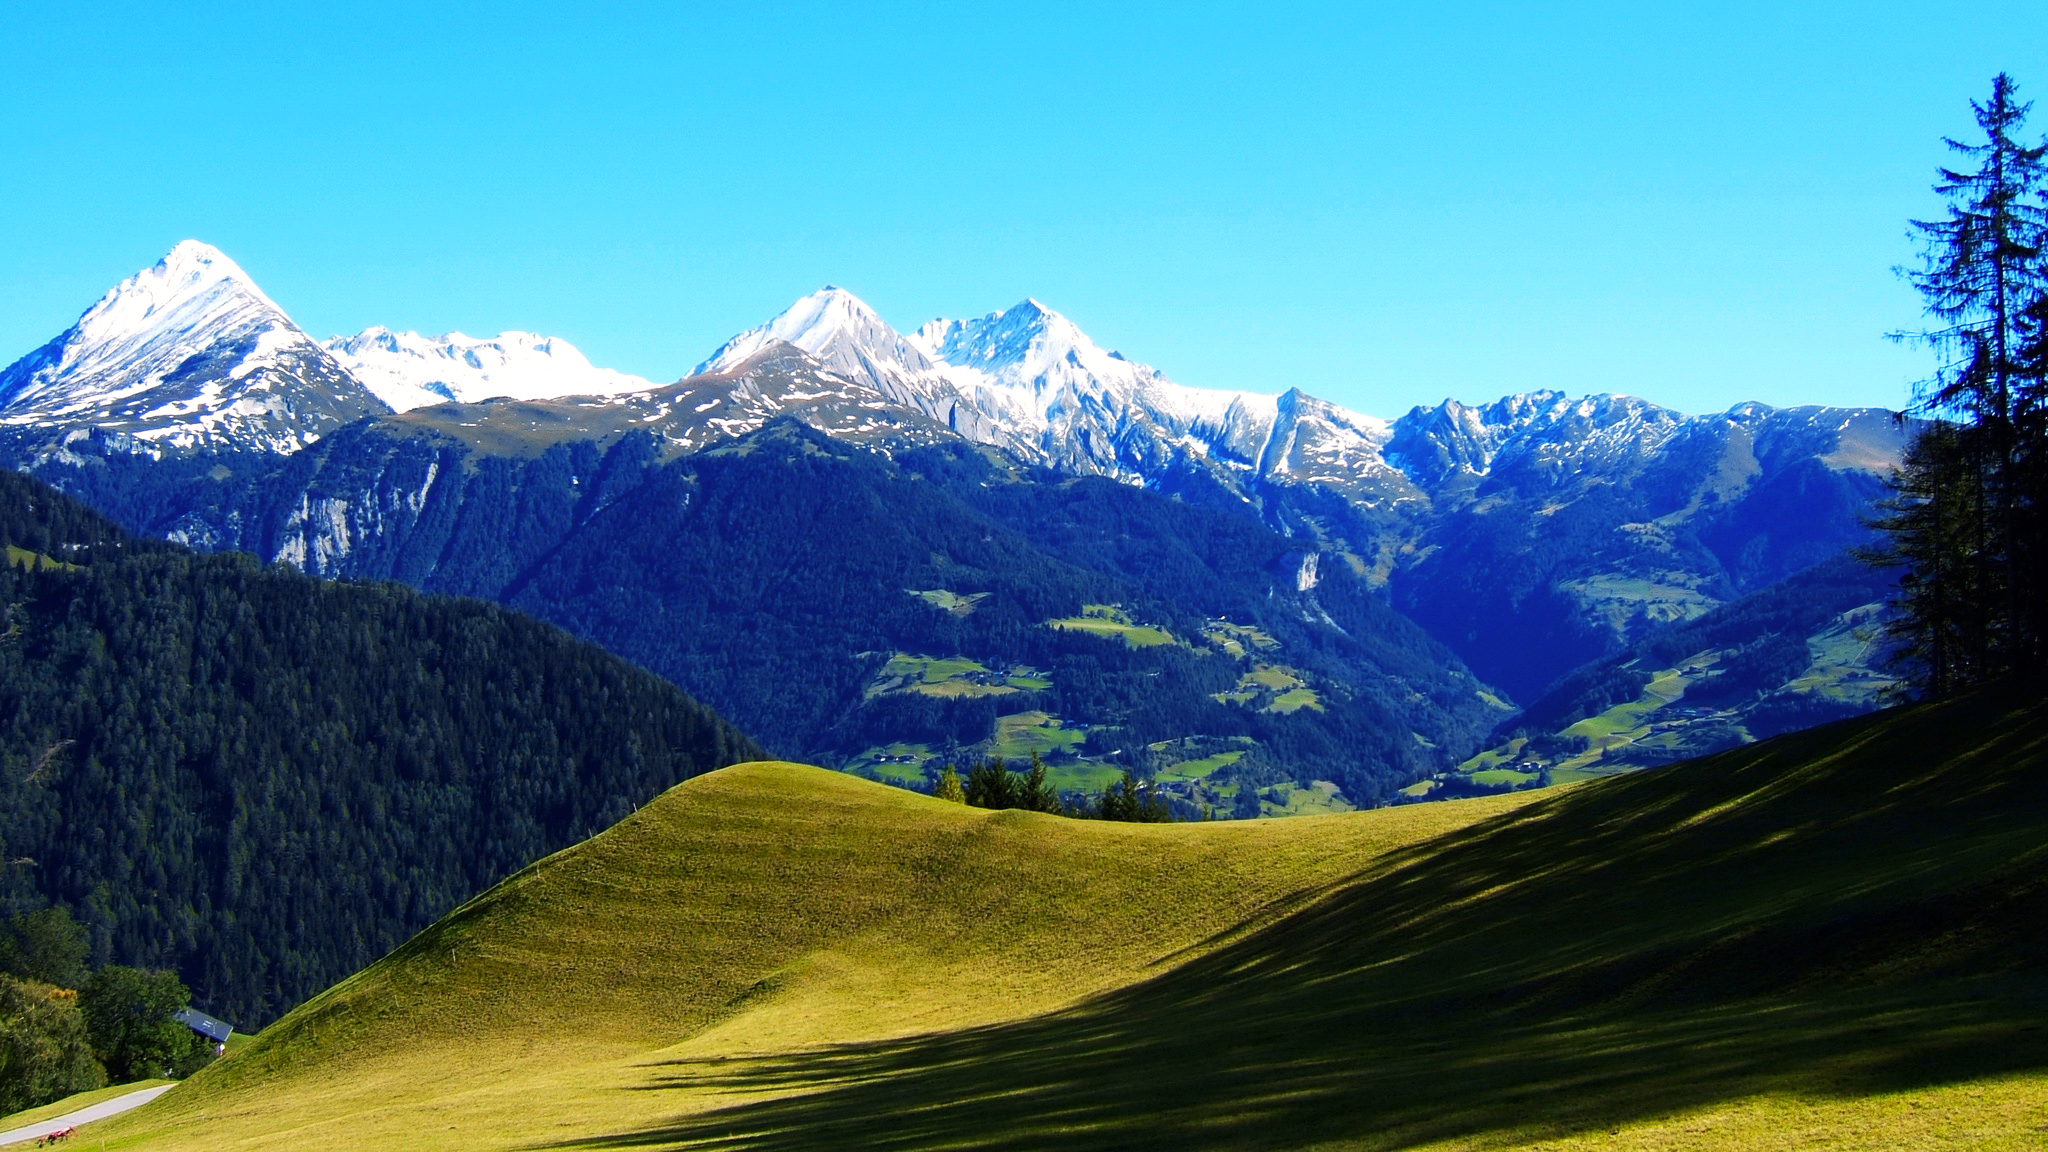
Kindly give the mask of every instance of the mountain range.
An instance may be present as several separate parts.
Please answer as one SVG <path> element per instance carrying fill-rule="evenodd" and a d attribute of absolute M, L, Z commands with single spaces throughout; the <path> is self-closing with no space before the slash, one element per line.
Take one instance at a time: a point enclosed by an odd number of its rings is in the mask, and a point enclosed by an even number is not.
<path fill-rule="evenodd" d="M 372 330 L 320 342 L 301 330 L 224 254 L 190 240 L 95 303 L 74 327 L 0 373 L 0 429 L 6 460 L 86 498 L 133 529 L 211 549 L 243 549 L 322 575 L 385 578 L 517 604 L 638 658 L 726 712 L 777 752 L 875 764 L 897 745 L 930 751 L 932 740 L 894 740 L 869 720 L 888 661 L 966 655 L 901 649 L 918 628 L 828 657 L 844 671 L 831 695 L 785 732 L 711 681 L 739 657 L 684 653 L 668 665 L 648 653 L 675 648 L 622 615 L 603 625 L 588 606 L 606 574 L 589 570 L 565 585 L 571 561 L 606 556 L 605 510 L 708 483 L 714 453 L 766 453 L 750 467 L 812 465 L 876 495 L 869 513 L 887 523 L 910 487 L 956 508 L 955 534 L 1016 532 L 1023 552 L 1098 580 L 1028 621 L 1099 619 L 1137 628 L 1179 620 L 1178 645 L 1238 660 L 1198 636 L 1223 625 L 1257 629 L 1281 655 L 1244 661 L 1243 676 L 1296 681 L 1321 704 L 1379 676 L 1408 687 L 1365 692 L 1388 707 L 1357 723 L 1399 726 L 1431 754 L 1379 758 L 1368 792 L 1459 762 L 1520 702 L 1534 701 L 1575 670 L 1835 557 L 1868 537 L 1861 520 L 1911 430 L 1885 409 L 1737 407 L 1691 416 L 1634 397 L 1533 392 L 1474 407 L 1450 400 L 1382 421 L 1291 389 L 1279 395 L 1192 388 L 1094 341 L 1039 301 L 899 333 L 845 289 L 828 286 L 721 346 L 681 380 L 665 385 L 598 368 L 563 340 L 510 331 L 490 340 Z M 1104 482 L 1180 510 L 1118 511 L 1160 533 L 1205 532 L 1213 540 L 1255 525 L 1261 560 L 1200 610 L 1071 518 L 1066 487 Z M 947 584 L 932 559 L 978 542 L 903 543 L 886 575 L 967 606 L 1016 600 L 991 570 Z M 792 571 L 745 522 L 673 524 L 675 531 L 750 556 L 762 581 L 807 589 L 830 574 Z M 844 532 L 862 520 L 793 519 L 788 498 L 758 518 L 789 537 Z M 1329 607 L 1355 595 L 1392 607 L 1358 636 Z M 1447 650 L 1439 673 L 1416 673 L 1408 657 L 1421 633 Z M 1094 729 L 1128 734 L 1129 691 L 1095 713 Z M 832 646 L 815 627 L 785 655 L 810 660 Z M 1030 646 L 989 639 L 977 663 L 1007 660 Z M 1190 753 L 1243 732 L 1185 731 Z M 982 696 L 957 688 L 922 694 L 953 708 Z M 1319 670 L 1313 658 L 1343 636 L 1355 648 Z M 658 549 L 634 579 L 662 585 Z M 774 431 L 792 419 L 823 437 Z"/>

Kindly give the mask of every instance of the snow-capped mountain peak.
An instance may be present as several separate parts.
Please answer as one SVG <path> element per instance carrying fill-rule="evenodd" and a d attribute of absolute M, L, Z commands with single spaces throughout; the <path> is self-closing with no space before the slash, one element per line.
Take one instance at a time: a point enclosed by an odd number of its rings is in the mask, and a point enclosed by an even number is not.
<path fill-rule="evenodd" d="M 1030 408 L 1042 426 L 1051 427 L 1081 408 L 1121 409 L 1135 405 L 1173 425 L 1220 424 L 1236 404 L 1248 404 L 1271 417 L 1275 397 L 1234 391 L 1193 388 L 1174 382 L 1154 368 L 1100 347 L 1068 318 L 1031 297 L 1010 308 L 970 319 L 936 319 L 921 327 L 911 340 L 962 387 L 1010 393 L 1003 406 Z"/>
<path fill-rule="evenodd" d="M 1315 401 L 1286 407 L 1272 395 L 1185 387 L 1146 365 L 1100 347 L 1071 320 L 1033 298 L 978 318 L 933 320 L 908 337 L 897 332 L 856 296 L 830 285 L 797 301 L 768 323 L 734 337 L 697 368 L 695 375 L 728 374 L 777 343 L 789 344 L 816 360 L 830 375 L 874 389 L 892 405 L 910 408 L 974 441 L 1006 448 L 1027 460 L 1137 482 L 1155 481 L 1178 458 L 1265 475 L 1268 461 L 1320 474 L 1342 461 L 1363 461 L 1385 437 L 1384 423 Z M 1284 451 L 1269 444 L 1277 436 L 1286 441 Z M 1313 414 L 1302 424 L 1295 413 Z"/>
<path fill-rule="evenodd" d="M 141 391 L 191 353 L 195 336 L 230 329 L 275 329 L 290 325 L 289 320 L 234 261 L 212 246 L 196 240 L 181 241 L 155 265 L 124 280 L 99 299 L 62 338 L 40 351 L 49 353 L 62 344 L 62 354 L 30 371 L 18 371 L 26 362 L 8 371 L 0 404 L 62 402 L 67 396 L 81 403 Z"/>
<path fill-rule="evenodd" d="M 921 327 L 912 339 L 932 359 L 998 376 L 1044 383 L 1061 363 L 1088 368 L 1108 368 L 1111 358 L 1066 317 L 1029 298 L 1012 307 L 972 319 L 956 320 L 936 319 Z"/>
<path fill-rule="evenodd" d="M 880 318 L 876 312 L 855 295 L 835 285 L 827 285 L 792 304 L 767 324 L 736 335 L 693 371 L 693 376 L 729 371 L 777 341 L 800 348 L 831 371 L 856 379 L 929 371 L 933 366 L 927 357 Z"/>
<path fill-rule="evenodd" d="M 363 385 L 398 412 L 449 401 L 473 402 L 494 397 L 531 400 L 583 395 L 615 395 L 649 390 L 656 385 L 641 377 L 593 366 L 584 354 L 564 339 L 511 330 L 492 338 L 473 338 L 457 331 L 433 337 L 376 326 L 349 337 L 332 337 L 324 345 Z"/>
<path fill-rule="evenodd" d="M 387 409 L 358 385 L 260 289 L 236 263 L 211 245 L 186 239 L 153 266 L 122 281 L 86 311 L 72 328 L 0 373 L 0 424 L 92 427 L 130 435 L 155 451 L 224 443 L 289 452 L 350 419 Z"/>

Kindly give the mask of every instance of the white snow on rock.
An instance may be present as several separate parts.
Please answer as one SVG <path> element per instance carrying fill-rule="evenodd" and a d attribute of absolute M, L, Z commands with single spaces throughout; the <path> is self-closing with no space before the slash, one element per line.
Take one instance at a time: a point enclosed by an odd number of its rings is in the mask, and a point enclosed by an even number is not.
<path fill-rule="evenodd" d="M 1880 410 L 1786 409 L 1744 404 L 1712 417 L 1689 417 L 1632 397 L 1534 392 L 1471 408 L 1454 401 L 1416 409 L 1391 424 L 1291 390 L 1279 395 L 1189 387 L 1095 342 L 1070 320 L 1033 299 L 975 318 L 934 320 L 906 336 L 850 292 L 830 284 L 721 346 L 683 382 L 724 389 L 694 403 L 708 429 L 737 435 L 786 409 L 801 408 L 850 436 L 885 427 L 942 429 L 1070 474 L 1107 476 L 1137 484 L 1168 483 L 1202 471 L 1253 501 L 1257 485 L 1322 485 L 1361 505 L 1387 507 L 1471 498 L 1481 482 L 1523 490 L 1556 489 L 1641 469 L 1670 445 L 1726 457 L 1724 487 L 1751 473 L 1755 457 L 1812 452 L 1832 468 L 1882 472 L 1898 459 L 1905 434 Z M 69 330 L 0 372 L 0 425 L 34 429 L 60 452 L 82 436 L 155 454 L 223 447 L 290 453 L 353 419 L 449 402 L 593 398 L 612 406 L 664 391 L 641 377 L 595 366 L 567 340 L 511 330 L 489 339 L 375 328 L 320 344 L 307 335 L 228 256 L 189 239 L 103 296 Z M 785 352 L 812 368 L 786 372 Z M 738 396 L 729 412 L 715 396 Z"/>
<path fill-rule="evenodd" d="M 1268 451 L 1284 420 L 1280 398 L 1257 393 L 1192 388 L 1174 382 L 1159 371 L 1098 346 L 1067 318 L 1033 300 L 970 320 L 934 320 L 908 336 L 897 332 L 854 295 L 834 285 L 799 300 L 767 324 L 735 336 L 697 368 L 694 375 L 727 373 L 778 341 L 794 345 L 836 375 L 874 387 L 892 402 L 916 409 L 970 439 L 1010 449 L 1031 461 L 1142 483 L 1179 456 L 1191 455 L 1256 472 L 1267 458 L 1283 463 L 1288 456 Z M 1377 457 L 1377 443 L 1386 437 L 1385 422 L 1312 401 L 1327 418 L 1318 424 L 1330 459 Z"/>
<path fill-rule="evenodd" d="M 210 245 L 189 239 L 176 245 L 159 263 L 121 282 L 84 313 L 70 331 L 5 371 L 0 403 L 9 408 L 32 406 L 47 413 L 60 414 L 146 391 L 210 344 L 229 336 L 246 335 L 255 344 L 237 367 L 243 376 L 294 345 L 291 322 L 238 265 Z"/>
<path fill-rule="evenodd" d="M 616 395 L 648 390 L 656 386 L 642 377 L 596 367 L 567 340 L 511 330 L 492 338 L 472 338 L 457 331 L 433 337 L 378 326 L 347 337 L 332 337 L 324 345 L 365 387 L 398 412 L 449 401 L 474 402 L 492 398 L 533 400 L 582 395 Z"/>
<path fill-rule="evenodd" d="M 1000 389 L 1015 396 L 1014 405 L 1027 411 L 1036 410 L 1043 425 L 1056 424 L 1061 413 L 1089 403 L 1108 408 L 1137 407 L 1177 425 L 1221 424 L 1235 402 L 1270 411 L 1275 397 L 1242 392 L 1193 388 L 1175 383 L 1156 370 L 1099 347 L 1066 317 L 1029 298 L 1011 308 L 964 320 L 935 319 L 920 328 L 909 341 L 951 370 L 949 375 L 964 385 Z"/>
<path fill-rule="evenodd" d="M 210 245 L 186 239 L 154 266 L 124 280 L 88 309 L 71 329 L 0 372 L 0 424 L 96 427 L 123 432 L 154 451 L 230 445 L 292 452 L 340 423 L 386 409 L 364 391 L 229 258 Z"/>

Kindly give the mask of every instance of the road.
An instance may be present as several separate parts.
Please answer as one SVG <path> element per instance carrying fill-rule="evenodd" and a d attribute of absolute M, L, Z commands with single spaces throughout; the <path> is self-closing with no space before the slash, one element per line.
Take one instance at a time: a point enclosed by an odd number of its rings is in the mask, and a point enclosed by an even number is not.
<path fill-rule="evenodd" d="M 108 1099 L 71 1113 L 0 1133 L 0 1146 L 35 1139 L 62 1128 L 74 1126 L 120 1113 L 149 1102 L 177 1085 L 158 1085 Z"/>

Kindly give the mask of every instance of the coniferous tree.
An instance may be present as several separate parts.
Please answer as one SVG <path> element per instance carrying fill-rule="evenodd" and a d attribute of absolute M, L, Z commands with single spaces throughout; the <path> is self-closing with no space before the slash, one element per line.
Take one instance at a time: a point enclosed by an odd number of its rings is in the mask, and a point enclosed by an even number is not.
<path fill-rule="evenodd" d="M 1018 806 L 1032 811 L 1056 814 L 1062 812 L 1062 806 L 1057 792 L 1048 781 L 1046 768 L 1038 752 L 1034 751 L 1030 754 L 1028 768 L 1018 786 Z"/>
<path fill-rule="evenodd" d="M 2022 312 L 2014 410 L 2016 531 L 2014 553 L 2016 570 L 2026 577 L 2016 596 L 2022 614 L 2020 622 L 2032 646 L 2017 657 L 2038 667 L 2048 659 L 2048 585 L 2048 507 L 2048 287 L 2044 287 Z M 2048 203 L 2048 191 L 2043 191 L 2043 201 Z M 2043 257 L 2044 267 L 2048 267 L 2048 254 Z"/>
<path fill-rule="evenodd" d="M 75 989 L 86 978 L 86 962 L 90 949 L 87 931 L 63 908 L 54 906 L 13 916 L 0 931 L 0 969 L 17 977 Z"/>
<path fill-rule="evenodd" d="M 991 758 L 974 767 L 965 786 L 967 804 L 989 809 L 1004 809 L 1016 807 L 1016 786 L 1005 762 L 999 758 Z"/>
<path fill-rule="evenodd" d="M 2018 101 L 2012 79 L 2000 73 L 1988 101 L 1972 104 L 1983 141 L 1946 143 L 1975 165 L 1965 170 L 1941 168 L 1935 190 L 1949 201 L 1944 219 L 1912 222 L 1924 243 L 1920 268 L 1905 271 L 1938 327 L 1905 336 L 1934 350 L 1940 363 L 1916 395 L 1916 412 L 1935 419 L 1908 456 L 1878 523 L 1890 542 L 1875 558 L 1909 565 L 1894 632 L 1911 662 L 1918 687 L 1937 695 L 2038 665 L 2043 651 L 2040 521 L 2044 393 L 2048 387 L 2048 268 L 2048 203 L 2048 146 L 2027 144 L 2021 138 L 2029 105 Z"/>
<path fill-rule="evenodd" d="M 1238 819 L 1257 819 L 1261 814 L 1261 806 L 1257 788 L 1249 782 L 1240 782 L 1235 796 L 1232 815 Z"/>
<path fill-rule="evenodd" d="M 18 563 L 0 565 L 0 836 L 14 865 L 0 869 L 0 969 L 67 985 L 80 979 L 78 918 L 88 929 L 93 961 L 176 969 L 209 1010 L 246 1027 L 260 1026 L 304 997 L 374 960 L 473 894 L 534 859 L 597 832 L 680 779 L 762 753 L 667 683 L 550 627 L 477 602 L 423 596 L 394 585 L 327 584 L 244 555 L 197 556 L 169 543 L 129 537 L 66 497 L 21 474 L 0 471 L 0 542 Z"/>
<path fill-rule="evenodd" d="M 958 773 L 954 765 L 948 762 L 941 772 L 933 793 L 935 798 L 955 803 L 966 804 L 967 798 Z"/>
<path fill-rule="evenodd" d="M 1899 614 L 1886 629 L 1899 645 L 1899 658 L 1910 681 L 1931 696 L 1939 697 L 1978 681 L 1985 673 L 1988 622 L 1981 607 L 1997 598 L 1987 584 L 1997 571 L 1977 561 L 1983 496 L 1970 455 L 1974 450 L 1968 430 L 1938 422 L 1914 439 L 1873 524 L 1886 533 L 1886 545 L 1867 554 L 1867 559 L 1881 565 L 1902 565 L 1906 569 L 1894 602 Z"/>
<path fill-rule="evenodd" d="M 1098 803 L 1097 812 L 1100 819 L 1127 822 L 1166 822 L 1172 819 L 1170 807 L 1155 789 L 1138 780 L 1132 772 L 1126 770 L 1120 780 L 1105 788 Z"/>

